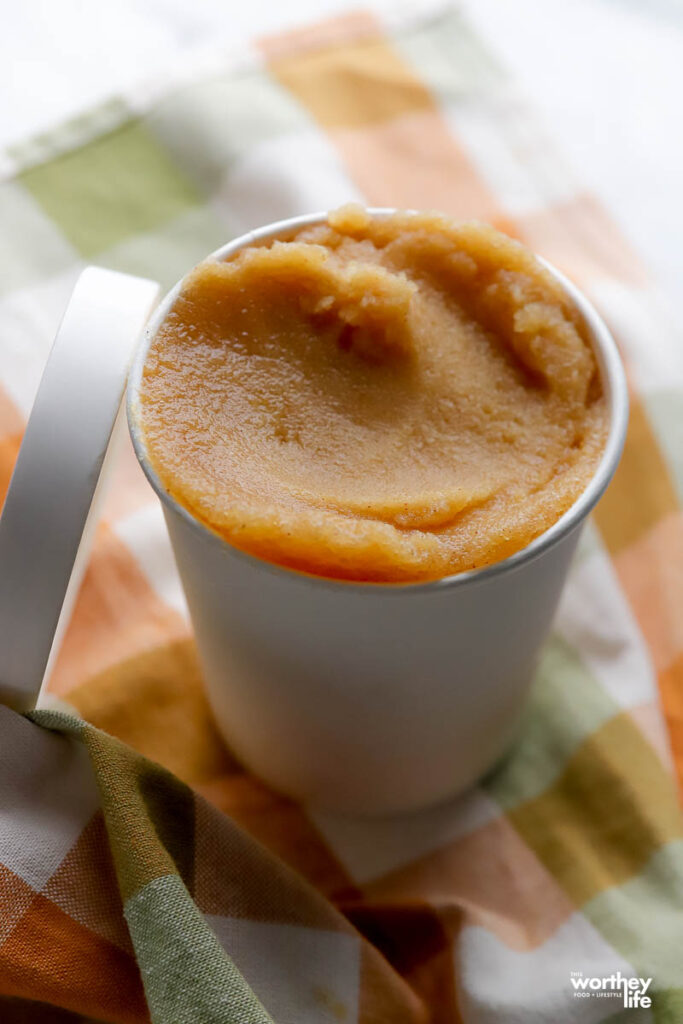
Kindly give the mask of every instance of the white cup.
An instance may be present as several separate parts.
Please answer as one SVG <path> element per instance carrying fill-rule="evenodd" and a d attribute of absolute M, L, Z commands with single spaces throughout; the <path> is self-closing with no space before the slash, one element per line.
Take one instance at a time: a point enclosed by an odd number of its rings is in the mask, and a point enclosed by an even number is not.
<path fill-rule="evenodd" d="M 164 299 L 151 321 L 133 367 L 128 390 L 128 415 L 134 446 L 143 470 L 160 498 L 195 631 L 208 697 L 219 727 L 232 751 L 265 782 L 296 799 L 349 813 L 389 813 L 412 810 L 457 794 L 493 766 L 513 739 L 541 645 L 547 635 L 583 523 L 611 479 L 622 451 L 628 415 L 627 386 L 617 348 L 603 321 L 581 293 L 557 271 L 549 267 L 578 306 L 590 331 L 610 412 L 609 436 L 595 475 L 574 505 L 533 543 L 499 563 L 432 582 L 413 584 L 351 583 L 307 575 L 260 560 L 236 548 L 203 525 L 167 493 L 149 461 L 138 417 L 138 390 L 149 344 L 179 294 L 180 283 Z M 255 241 L 290 235 L 295 229 L 325 221 L 325 213 L 275 223 L 239 238 L 211 254 L 220 261 Z M 372 210 L 380 217 L 394 211 Z"/>

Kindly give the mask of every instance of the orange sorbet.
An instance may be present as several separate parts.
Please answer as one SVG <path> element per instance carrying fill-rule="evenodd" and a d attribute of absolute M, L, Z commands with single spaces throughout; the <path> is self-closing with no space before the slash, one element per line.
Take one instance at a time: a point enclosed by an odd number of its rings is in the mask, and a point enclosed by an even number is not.
<path fill-rule="evenodd" d="M 523 246 L 482 223 L 457 224 L 440 215 L 400 213 L 380 218 L 352 205 L 329 215 L 326 223 L 244 249 L 224 262 L 205 261 L 189 274 L 149 348 L 140 389 L 139 417 L 148 455 L 166 490 L 199 520 L 236 547 L 274 563 L 326 577 L 373 582 L 427 581 L 493 563 L 524 547 L 557 520 L 579 496 L 594 473 L 606 439 L 608 416 L 595 357 L 583 319 L 556 279 Z"/>

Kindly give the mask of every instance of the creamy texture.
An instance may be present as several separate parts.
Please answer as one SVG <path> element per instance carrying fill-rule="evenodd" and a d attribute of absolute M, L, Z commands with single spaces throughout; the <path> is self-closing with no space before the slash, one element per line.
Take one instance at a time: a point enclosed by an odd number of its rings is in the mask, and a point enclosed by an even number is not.
<path fill-rule="evenodd" d="M 331 578 L 404 582 L 432 579 L 495 562 L 522 548 L 556 521 L 588 484 L 604 447 L 608 419 L 595 359 L 582 318 L 556 281 L 524 247 L 483 224 L 455 224 L 440 215 L 403 214 L 373 219 L 357 206 L 331 213 L 326 224 L 304 229 L 286 240 L 249 247 L 225 262 L 205 262 L 190 273 L 149 348 L 140 389 L 140 421 L 149 457 L 167 491 L 199 519 L 239 548 L 276 563 Z"/>

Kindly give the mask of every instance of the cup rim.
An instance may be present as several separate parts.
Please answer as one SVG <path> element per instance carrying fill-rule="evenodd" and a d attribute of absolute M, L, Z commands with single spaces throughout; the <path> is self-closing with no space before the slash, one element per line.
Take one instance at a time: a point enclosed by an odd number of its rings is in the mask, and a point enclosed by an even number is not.
<path fill-rule="evenodd" d="M 129 376 L 126 398 L 128 425 L 136 456 L 149 482 L 160 500 L 204 538 L 217 543 L 231 554 L 265 571 L 284 578 L 304 580 L 333 589 L 379 594 L 432 592 L 480 582 L 513 571 L 534 560 L 556 545 L 586 518 L 603 494 L 616 470 L 624 446 L 629 412 L 628 388 L 624 367 L 615 342 L 607 326 L 593 305 L 576 285 L 543 257 L 537 256 L 538 261 L 555 277 L 579 310 L 588 328 L 607 399 L 610 421 L 609 432 L 601 458 L 589 483 L 576 500 L 550 527 L 520 550 L 497 562 L 432 580 L 405 582 L 347 580 L 322 576 L 267 561 L 239 548 L 198 519 L 166 490 L 148 457 L 138 417 L 139 407 L 138 392 L 149 345 L 180 294 L 186 275 L 178 281 L 157 306 L 141 338 Z M 222 261 L 249 245 L 268 239 L 274 240 L 302 228 L 324 223 L 329 212 L 322 211 L 280 220 L 243 234 L 210 253 L 201 262 Z M 367 212 L 374 217 L 385 217 L 401 211 L 386 207 L 368 207 Z"/>

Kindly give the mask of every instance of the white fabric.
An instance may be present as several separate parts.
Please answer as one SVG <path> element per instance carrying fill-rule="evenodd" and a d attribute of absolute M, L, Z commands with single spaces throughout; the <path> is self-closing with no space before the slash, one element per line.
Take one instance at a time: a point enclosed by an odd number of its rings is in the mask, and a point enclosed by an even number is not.
<path fill-rule="evenodd" d="M 476 926 L 464 927 L 456 952 L 458 975 L 462 980 L 462 1012 L 466 1022 L 475 1021 L 479 1024 L 497 1024 L 501 1019 L 501 1010 L 508 1024 L 557 1024 L 557 1005 L 554 993 L 569 986 L 572 972 L 591 978 L 607 977 L 619 971 L 623 977 L 634 977 L 634 969 L 612 949 L 582 914 L 573 914 L 553 935 L 534 950 L 514 951 L 486 930 Z M 575 998 L 566 1006 L 562 1020 L 568 1024 L 591 1024 L 608 1019 L 606 1014 L 624 1012 L 622 996 Z M 645 1024 L 653 1019 L 648 1011 L 631 1011 L 628 1019 L 634 1024 Z M 485 974 L 480 967 L 485 963 L 488 968 Z"/>
<path fill-rule="evenodd" d="M 680 132 L 680 98 L 683 93 L 683 5 L 677 0 L 510 0 L 463 0 L 466 10 L 487 41 L 518 78 L 579 173 L 624 228 L 675 302 L 683 289 L 683 262 L 680 258 L 683 218 L 680 188 L 683 166 L 683 138 Z M 248 38 L 360 6 L 347 0 L 290 0 L 285 4 L 256 0 L 241 4 L 215 0 L 120 0 L 114 4 L 104 0 L 24 0 L 19 4 L 4 4 L 0 48 L 0 148 L 47 128 L 149 75 L 158 75 L 184 55 L 225 41 L 236 48 Z"/>
<path fill-rule="evenodd" d="M 83 746 L 71 743 L 63 737 L 39 728 L 0 705 L 0 721 L 3 725 L 3 741 L 0 747 L 0 776 L 3 780 L 3 803 L 0 809 L 0 863 L 12 871 L 39 892 L 52 876 L 99 807 L 99 799 L 87 752 Z M 2 932 L 2 913 L 0 913 L 0 936 Z"/>
<path fill-rule="evenodd" d="M 307 927 L 207 914 L 209 923 L 243 975 L 276 1021 L 305 1024 L 335 1024 L 339 1021 L 352 1024 L 358 1020 L 360 981 L 360 943 L 354 935 Z"/>

